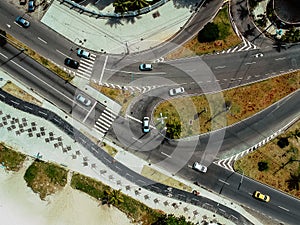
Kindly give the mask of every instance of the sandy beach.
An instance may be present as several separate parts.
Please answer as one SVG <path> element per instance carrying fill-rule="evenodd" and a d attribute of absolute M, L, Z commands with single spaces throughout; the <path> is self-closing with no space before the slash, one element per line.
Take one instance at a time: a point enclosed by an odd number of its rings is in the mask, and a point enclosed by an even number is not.
<path fill-rule="evenodd" d="M 104 206 L 100 205 L 98 201 L 92 198 L 86 194 L 73 189 L 67 184 L 63 190 L 54 195 L 47 197 L 46 201 L 40 200 L 39 196 L 30 189 L 23 178 L 25 171 L 32 161 L 30 159 L 18 173 L 6 172 L 2 167 L 0 170 L 0 209 L 1 225 L 81 225 L 85 224 L 94 225 L 106 225 L 110 224 L 127 225 L 131 224 L 130 221 L 124 213 L 113 207 Z"/>

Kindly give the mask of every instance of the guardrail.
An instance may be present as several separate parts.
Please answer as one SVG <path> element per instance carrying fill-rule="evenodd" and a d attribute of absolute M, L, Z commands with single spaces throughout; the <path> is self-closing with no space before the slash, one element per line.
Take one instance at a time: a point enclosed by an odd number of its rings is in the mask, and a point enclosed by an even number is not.
<path fill-rule="evenodd" d="M 170 0 L 162 0 L 150 6 L 134 11 L 130 11 L 122 13 L 115 13 L 97 12 L 93 10 L 90 10 L 83 6 L 70 0 L 59 0 L 60 2 L 60 4 L 66 3 L 72 6 L 71 7 L 71 8 L 75 8 L 80 10 L 80 13 L 86 13 L 91 15 L 92 16 L 96 16 L 97 18 L 102 17 L 117 18 L 130 17 L 134 17 L 143 14 L 147 13 L 155 9 L 169 1 Z"/>

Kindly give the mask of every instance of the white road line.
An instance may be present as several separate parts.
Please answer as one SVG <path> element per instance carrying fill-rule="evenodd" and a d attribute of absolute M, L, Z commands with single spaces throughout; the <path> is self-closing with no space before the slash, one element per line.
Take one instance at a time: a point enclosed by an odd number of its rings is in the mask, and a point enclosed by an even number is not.
<path fill-rule="evenodd" d="M 1 53 L 0 54 L 0 55 L 4 57 L 6 60 L 8 57 Z"/>
<path fill-rule="evenodd" d="M 5 98 L 5 96 L 1 94 L 0 95 L 2 98 Z"/>
<path fill-rule="evenodd" d="M 280 58 L 276 58 L 275 61 L 284 60 L 285 58 L 286 57 L 282 57 Z"/>
<path fill-rule="evenodd" d="M 56 49 L 56 51 L 66 57 L 67 57 L 69 56 Z"/>
<path fill-rule="evenodd" d="M 32 110 L 32 108 L 27 106 L 26 104 L 24 107 L 29 109 Z"/>
<path fill-rule="evenodd" d="M 227 185 L 231 185 L 230 184 L 220 179 L 218 179 L 219 181 Z"/>
<path fill-rule="evenodd" d="M 18 105 L 21 103 L 17 102 L 16 102 L 12 100 L 10 101 Z"/>
<path fill-rule="evenodd" d="M 173 158 L 171 156 L 163 152 L 160 153 L 162 154 L 168 157 L 169 158 Z"/>
<path fill-rule="evenodd" d="M 138 143 L 142 143 L 142 141 L 134 137 L 131 138 L 134 139 L 134 140 L 140 142 Z"/>
<path fill-rule="evenodd" d="M 48 114 L 41 111 L 37 111 L 41 114 L 47 115 Z"/>
<path fill-rule="evenodd" d="M 127 114 L 126 113 L 126 117 L 127 117 L 137 122 L 141 123 L 143 122 L 139 120 Z"/>
<path fill-rule="evenodd" d="M 286 211 L 291 211 L 281 206 L 277 206 L 280 208 Z"/>
<path fill-rule="evenodd" d="M 255 64 L 257 62 L 250 62 L 252 63 L 249 62 L 244 64 L 247 65 Z"/>
<path fill-rule="evenodd" d="M 106 55 L 105 61 L 103 66 L 99 81 L 100 84 L 102 81 L 103 76 L 105 68 L 107 63 L 108 57 L 108 55 Z"/>
<path fill-rule="evenodd" d="M 47 44 L 47 42 L 41 38 L 39 36 L 38 39 L 45 44 Z"/>
<path fill-rule="evenodd" d="M 165 72 L 135 72 L 127 71 L 112 69 L 106 69 L 106 70 L 114 72 L 120 72 L 130 74 L 134 73 L 134 74 L 149 75 L 163 75 L 167 73 Z"/>
<path fill-rule="evenodd" d="M 225 66 L 219 66 L 215 67 L 215 69 L 221 69 L 227 67 Z"/>
<path fill-rule="evenodd" d="M 95 102 L 90 110 L 87 114 L 83 121 L 81 122 L 84 123 L 95 107 L 97 103 L 97 101 L 95 101 Z"/>
<path fill-rule="evenodd" d="M 51 89 L 63 96 L 67 99 L 71 101 L 72 102 L 74 102 L 74 100 L 72 99 L 60 92 L 52 86 L 47 83 L 46 82 L 42 80 L 38 77 L 23 67 L 17 63 L 13 61 L 10 61 L 14 64 L 29 74 L 38 80 L 43 83 Z"/>

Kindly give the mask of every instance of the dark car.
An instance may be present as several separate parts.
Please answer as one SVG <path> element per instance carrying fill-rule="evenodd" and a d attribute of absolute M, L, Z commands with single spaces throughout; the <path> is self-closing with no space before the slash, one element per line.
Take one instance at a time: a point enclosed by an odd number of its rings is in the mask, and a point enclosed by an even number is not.
<path fill-rule="evenodd" d="M 66 66 L 68 66 L 75 69 L 78 69 L 79 65 L 79 62 L 75 61 L 75 60 L 70 58 L 66 58 L 64 62 Z"/>
<path fill-rule="evenodd" d="M 30 22 L 24 19 L 23 17 L 19 16 L 15 19 L 16 23 L 17 23 L 22 26 L 22 27 L 27 28 L 30 26 Z"/>
<path fill-rule="evenodd" d="M 28 5 L 28 12 L 33 12 L 35 9 L 35 4 L 33 0 L 29 0 Z"/>
<path fill-rule="evenodd" d="M 28 0 L 19 0 L 20 5 L 25 5 L 27 1 Z"/>

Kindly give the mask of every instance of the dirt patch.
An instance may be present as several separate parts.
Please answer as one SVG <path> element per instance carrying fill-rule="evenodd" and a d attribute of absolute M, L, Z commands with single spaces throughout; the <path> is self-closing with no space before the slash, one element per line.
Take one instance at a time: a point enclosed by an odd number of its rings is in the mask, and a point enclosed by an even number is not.
<path fill-rule="evenodd" d="M 179 181 L 161 173 L 158 171 L 148 166 L 144 166 L 142 170 L 141 175 L 148 178 L 152 180 L 166 185 L 172 187 L 183 190 L 189 192 L 193 191 L 192 190 L 192 188 Z"/>
<path fill-rule="evenodd" d="M 121 105 L 122 105 L 122 107 L 120 111 L 120 113 L 123 117 L 125 115 L 127 107 L 128 107 L 133 99 L 141 93 L 137 92 L 125 90 L 122 90 L 114 88 L 107 87 L 105 86 L 99 85 L 96 83 L 91 82 L 90 85 L 97 90 L 106 96 L 112 99 Z"/>
<path fill-rule="evenodd" d="M 16 85 L 10 81 L 9 81 L 2 87 L 2 91 L 3 90 L 8 93 L 18 98 L 30 103 L 40 106 L 42 106 L 42 102 L 37 99 L 20 88 Z"/>
<path fill-rule="evenodd" d="M 239 172 L 243 173 L 247 176 L 287 193 L 300 199 L 300 192 L 299 188 L 300 184 L 300 121 L 298 121 L 284 133 L 264 146 L 258 149 L 244 157 L 238 160 L 234 164 L 234 169 Z"/>

